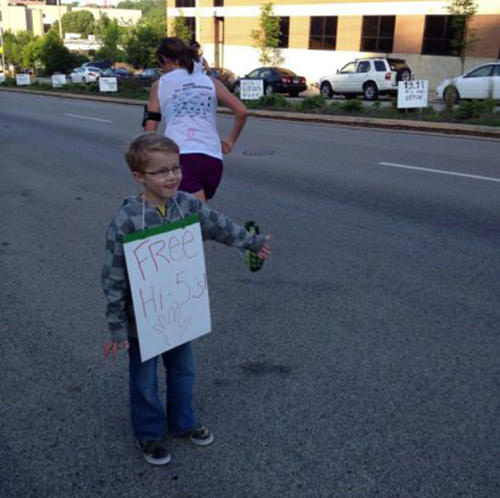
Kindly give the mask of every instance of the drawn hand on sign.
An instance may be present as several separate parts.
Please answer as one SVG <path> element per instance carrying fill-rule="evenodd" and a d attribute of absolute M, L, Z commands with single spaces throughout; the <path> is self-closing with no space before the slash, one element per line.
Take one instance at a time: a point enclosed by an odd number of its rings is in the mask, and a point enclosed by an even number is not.
<path fill-rule="evenodd" d="M 117 358 L 117 351 L 120 349 L 129 350 L 129 342 L 126 340 L 122 341 L 110 341 L 104 344 L 103 351 L 104 349 L 104 358 L 106 359 L 111 356 L 115 361 Z"/>

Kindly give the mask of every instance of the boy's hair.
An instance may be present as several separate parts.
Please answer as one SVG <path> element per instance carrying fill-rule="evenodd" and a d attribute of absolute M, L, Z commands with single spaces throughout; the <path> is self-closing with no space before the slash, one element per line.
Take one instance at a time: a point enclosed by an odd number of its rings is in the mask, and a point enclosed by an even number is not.
<path fill-rule="evenodd" d="M 174 141 L 160 133 L 152 132 L 147 132 L 139 135 L 131 142 L 125 154 L 126 161 L 131 171 L 144 171 L 144 168 L 148 166 L 150 153 L 155 152 L 161 152 L 173 154 L 179 154 L 179 147 Z"/>

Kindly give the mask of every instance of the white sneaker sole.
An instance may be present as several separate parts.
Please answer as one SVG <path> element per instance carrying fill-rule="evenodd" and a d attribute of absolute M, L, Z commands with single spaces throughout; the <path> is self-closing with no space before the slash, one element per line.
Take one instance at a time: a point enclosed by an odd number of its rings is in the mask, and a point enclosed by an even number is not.
<path fill-rule="evenodd" d="M 199 446 L 207 446 L 213 443 L 214 441 L 214 435 L 210 433 L 210 437 L 205 440 L 194 439 L 190 437 L 191 442 L 196 445 Z"/>
<path fill-rule="evenodd" d="M 160 459 L 156 459 L 152 457 L 152 456 L 145 453 L 143 451 L 138 441 L 136 441 L 136 445 L 137 447 L 141 452 L 145 460 L 150 464 L 159 466 L 168 464 L 171 460 L 172 457 L 170 453 L 167 453 L 167 454 L 164 458 Z"/>

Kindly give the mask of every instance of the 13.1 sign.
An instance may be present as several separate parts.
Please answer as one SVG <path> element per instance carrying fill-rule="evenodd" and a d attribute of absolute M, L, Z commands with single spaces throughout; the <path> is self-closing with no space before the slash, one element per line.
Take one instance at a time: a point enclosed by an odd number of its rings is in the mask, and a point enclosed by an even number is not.
<path fill-rule="evenodd" d="M 427 107 L 428 101 L 428 80 L 411 80 L 409 81 L 400 81 L 398 85 L 398 89 L 397 108 L 412 108 Z"/>

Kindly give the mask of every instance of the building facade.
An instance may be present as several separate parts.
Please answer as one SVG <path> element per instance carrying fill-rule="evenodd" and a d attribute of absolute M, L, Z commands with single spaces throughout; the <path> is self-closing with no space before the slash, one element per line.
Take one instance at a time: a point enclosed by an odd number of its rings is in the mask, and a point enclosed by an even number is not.
<path fill-rule="evenodd" d="M 309 84 L 317 82 L 320 76 L 334 71 L 356 57 L 388 55 L 406 59 L 418 79 L 429 79 L 431 88 L 444 78 L 457 75 L 461 70 L 461 59 L 452 55 L 451 40 L 451 19 L 448 9 L 450 0 L 413 0 L 395 1 L 373 0 L 315 0 L 311 2 L 296 0 L 274 0 L 273 13 L 280 18 L 281 33 L 280 54 L 283 60 L 282 65 L 307 78 Z M 254 48 L 250 32 L 258 26 L 261 4 L 251 0 L 167 0 L 167 14 L 171 31 L 174 17 L 183 16 L 203 47 L 205 56 L 212 65 L 227 67 L 242 76 L 259 65 L 259 52 Z M 483 62 L 500 59 L 500 0 L 476 0 L 478 11 L 470 26 L 476 33 L 477 41 L 467 49 L 465 65 L 467 69 Z"/>
<path fill-rule="evenodd" d="M 141 10 L 137 9 L 123 9 L 88 7 L 70 7 L 66 5 L 61 5 L 55 0 L 0 0 L 0 21 L 4 31 L 10 31 L 15 34 L 21 31 L 29 31 L 36 35 L 42 35 L 47 32 L 58 19 L 67 12 L 71 11 L 84 10 L 90 11 L 96 20 L 105 15 L 112 19 L 116 19 L 120 25 L 127 26 L 133 25 L 137 23 L 141 17 Z"/>

